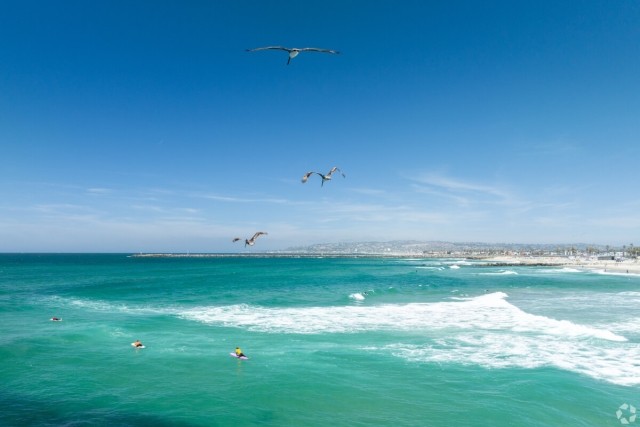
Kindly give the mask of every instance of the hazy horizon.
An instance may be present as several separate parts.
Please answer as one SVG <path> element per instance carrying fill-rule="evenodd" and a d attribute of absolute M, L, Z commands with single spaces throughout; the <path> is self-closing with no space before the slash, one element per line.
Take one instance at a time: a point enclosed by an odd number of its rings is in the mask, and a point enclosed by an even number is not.
<path fill-rule="evenodd" d="M 423 247 L 424 250 L 443 251 L 448 249 L 457 250 L 524 250 L 528 249 L 541 250 L 555 250 L 570 249 L 585 250 L 590 247 L 600 251 L 616 251 L 627 250 L 635 247 L 632 243 L 618 246 L 605 244 L 601 245 L 581 242 L 549 243 L 487 242 L 424 241 L 408 240 L 392 240 L 390 241 L 361 241 L 339 242 L 320 242 L 302 246 L 292 246 L 280 249 L 262 250 L 256 247 L 240 245 L 236 251 L 112 251 L 78 252 L 53 251 L 45 252 L 30 251 L 20 252 L 0 251 L 0 254 L 137 254 L 163 254 L 203 254 L 256 255 L 272 253 L 302 253 L 306 252 L 313 253 L 324 247 L 329 247 L 322 250 L 335 251 L 357 251 L 359 247 L 365 246 L 363 254 L 367 254 L 366 250 L 376 246 L 385 246 L 384 250 L 369 253 L 380 253 L 390 250 L 396 253 L 409 253 L 409 246 Z"/>

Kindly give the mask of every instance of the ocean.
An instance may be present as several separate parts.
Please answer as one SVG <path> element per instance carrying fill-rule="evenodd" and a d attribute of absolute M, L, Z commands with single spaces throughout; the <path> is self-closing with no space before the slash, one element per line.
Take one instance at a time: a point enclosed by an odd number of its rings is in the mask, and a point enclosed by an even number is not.
<path fill-rule="evenodd" d="M 635 408 L 640 408 L 640 276 L 589 272 L 553 267 L 497 267 L 459 259 L 260 257 L 236 256 L 163 258 L 137 257 L 124 254 L 0 254 L 0 426 L 533 426 L 616 426 L 636 423 Z M 239 360 L 229 356 L 238 345 L 250 360 Z M 137 338 L 146 346 L 142 350 L 130 346 Z"/>

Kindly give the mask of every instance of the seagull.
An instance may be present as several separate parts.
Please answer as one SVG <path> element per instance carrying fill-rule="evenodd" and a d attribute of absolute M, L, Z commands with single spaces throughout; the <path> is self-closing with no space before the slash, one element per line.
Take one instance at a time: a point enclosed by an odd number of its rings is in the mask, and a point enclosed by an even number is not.
<path fill-rule="evenodd" d="M 341 52 L 333 50 L 309 47 L 301 48 L 289 48 L 281 46 L 268 46 L 266 47 L 262 47 L 251 49 L 246 49 L 246 51 L 250 52 L 264 50 L 283 50 L 289 53 L 287 64 L 288 66 L 292 58 L 294 58 L 301 52 L 311 51 L 312 52 L 319 52 L 335 54 L 339 54 Z"/>
<path fill-rule="evenodd" d="M 337 171 L 341 173 L 343 177 L 347 177 L 346 176 L 338 167 L 334 167 L 325 175 L 321 173 L 312 171 L 306 173 L 302 178 L 302 183 L 306 183 L 309 177 L 314 173 L 318 175 L 322 178 L 321 185 L 322 187 L 324 183 L 324 182 L 332 179 L 332 174 Z"/>
<path fill-rule="evenodd" d="M 269 233 L 263 232 L 257 232 L 249 239 L 245 239 L 245 248 L 247 245 L 252 246 L 254 245 L 257 238 L 262 235 L 266 235 Z M 232 242 L 235 242 L 241 240 L 241 238 L 237 237 L 233 239 Z"/>

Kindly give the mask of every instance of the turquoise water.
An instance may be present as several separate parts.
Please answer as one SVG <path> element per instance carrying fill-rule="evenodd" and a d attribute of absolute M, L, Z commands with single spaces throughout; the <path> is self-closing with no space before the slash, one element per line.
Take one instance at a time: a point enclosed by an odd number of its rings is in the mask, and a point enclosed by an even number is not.
<path fill-rule="evenodd" d="M 434 260 L 377 258 L 337 259 L 223 257 L 219 258 L 141 258 L 124 255 L 16 255 L 0 254 L 0 425 L 15 426 L 153 425 L 167 426 L 617 426 L 626 418 L 635 423 L 625 406 L 617 416 L 616 411 L 625 403 L 640 407 L 640 276 L 609 275 L 546 267 L 491 267 L 455 259 Z M 228 355 L 238 345 L 251 359 L 242 362 Z M 135 349 L 129 344 L 139 338 L 147 348 Z M 61 322 L 49 321 L 52 316 L 63 318 Z"/>

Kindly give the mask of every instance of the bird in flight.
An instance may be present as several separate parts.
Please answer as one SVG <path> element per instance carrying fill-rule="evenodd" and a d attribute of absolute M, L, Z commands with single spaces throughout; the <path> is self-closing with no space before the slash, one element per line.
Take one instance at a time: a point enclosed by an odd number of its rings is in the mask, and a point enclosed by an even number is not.
<path fill-rule="evenodd" d="M 249 239 L 245 239 L 245 248 L 247 245 L 252 246 L 254 245 L 257 238 L 262 235 L 266 235 L 269 233 L 263 232 L 257 232 Z M 237 237 L 233 239 L 232 242 L 235 242 L 241 240 L 241 238 Z"/>
<path fill-rule="evenodd" d="M 338 171 L 342 174 L 343 178 L 347 176 L 337 167 L 333 167 L 326 175 L 318 172 L 311 171 L 306 173 L 302 178 L 302 183 L 306 183 L 310 176 L 315 173 L 315 174 L 319 175 L 322 179 L 321 184 L 322 187 L 324 183 L 324 182 L 332 179 L 332 176 L 334 172 Z"/>
<path fill-rule="evenodd" d="M 269 46 L 265 47 L 261 47 L 252 49 L 245 49 L 249 52 L 264 50 L 283 50 L 289 53 L 287 64 L 288 66 L 292 58 L 294 58 L 301 52 L 319 52 L 335 54 L 339 54 L 341 52 L 333 50 L 309 47 L 301 48 L 289 48 L 281 46 Z"/>

